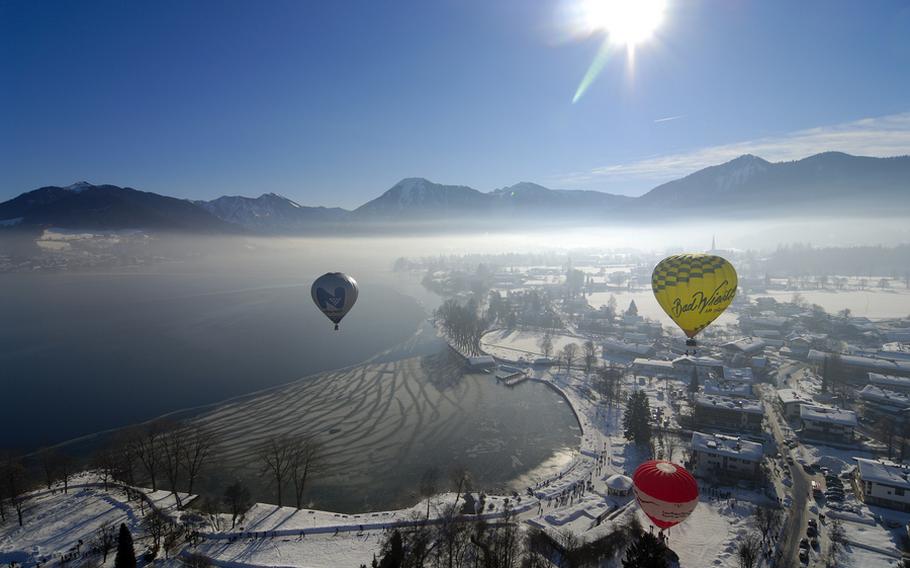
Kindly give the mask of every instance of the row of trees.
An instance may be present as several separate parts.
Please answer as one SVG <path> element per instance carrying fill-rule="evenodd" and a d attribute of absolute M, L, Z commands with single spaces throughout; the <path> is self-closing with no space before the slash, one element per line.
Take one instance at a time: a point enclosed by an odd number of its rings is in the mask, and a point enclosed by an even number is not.
<path fill-rule="evenodd" d="M 592 541 L 585 541 L 568 531 L 554 537 L 546 532 L 534 529 L 523 532 L 514 516 L 508 510 L 502 519 L 490 522 L 472 516 L 458 515 L 450 508 L 438 524 L 418 523 L 414 527 L 391 530 L 385 536 L 379 556 L 374 558 L 371 568 L 519 568 L 591 568 L 598 567 L 621 556 L 623 568 L 665 568 L 673 555 L 657 537 L 643 530 L 636 518 L 606 535 Z"/>
<path fill-rule="evenodd" d="M 471 299 L 463 305 L 452 299 L 448 299 L 435 311 L 435 316 L 445 334 L 460 350 L 471 355 L 480 355 L 480 340 L 487 326 L 485 321 L 478 314 L 478 306 L 475 300 Z"/>

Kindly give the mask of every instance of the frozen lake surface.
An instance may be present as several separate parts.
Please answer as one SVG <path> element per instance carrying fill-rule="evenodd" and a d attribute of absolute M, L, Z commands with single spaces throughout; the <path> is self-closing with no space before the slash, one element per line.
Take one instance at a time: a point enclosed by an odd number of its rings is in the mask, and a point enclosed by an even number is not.
<path fill-rule="evenodd" d="M 464 466 L 474 478 L 474 487 L 488 491 L 503 490 L 518 476 L 543 476 L 556 472 L 570 460 L 579 443 L 580 428 L 566 400 L 543 383 L 527 382 L 511 389 L 498 383 L 492 374 L 463 372 L 463 362 L 440 340 L 427 336 L 364 365 L 317 375 L 267 392 L 230 403 L 194 419 L 222 438 L 222 465 L 217 469 L 230 475 L 208 479 L 208 490 L 218 492 L 236 475 L 254 487 L 254 499 L 275 502 L 275 488 L 260 473 L 263 466 L 256 455 L 264 440 L 277 435 L 316 435 L 325 445 L 326 471 L 313 477 L 311 489 L 306 492 L 306 502 L 319 509 L 349 512 L 395 509 L 418 502 L 417 488 L 422 474 L 434 465 L 440 471 L 440 486 L 446 486 L 450 469 Z"/>

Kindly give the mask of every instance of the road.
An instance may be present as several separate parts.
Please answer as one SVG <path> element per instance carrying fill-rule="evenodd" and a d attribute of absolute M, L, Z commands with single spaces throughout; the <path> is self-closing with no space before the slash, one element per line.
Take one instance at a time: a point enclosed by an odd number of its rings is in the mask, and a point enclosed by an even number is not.
<path fill-rule="evenodd" d="M 792 501 L 791 505 L 788 509 L 788 518 L 783 539 L 780 545 L 781 559 L 777 566 L 798 566 L 799 541 L 805 534 L 808 518 L 807 508 L 808 502 L 808 496 L 811 490 L 811 482 L 797 461 L 788 467 L 792 484 L 790 490 Z M 780 426 L 781 418 L 773 401 L 766 398 L 768 413 L 768 421 L 771 426 L 771 431 L 781 455 L 785 457 L 794 453 L 784 443 L 787 439 Z"/>

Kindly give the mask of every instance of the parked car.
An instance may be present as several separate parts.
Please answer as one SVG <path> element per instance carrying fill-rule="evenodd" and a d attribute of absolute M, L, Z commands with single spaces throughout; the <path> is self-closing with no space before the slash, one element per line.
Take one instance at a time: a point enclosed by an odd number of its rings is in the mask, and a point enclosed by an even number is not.
<path fill-rule="evenodd" d="M 800 540 L 799 547 L 801 549 L 808 549 L 809 547 L 809 542 L 807 538 L 804 538 Z"/>
<path fill-rule="evenodd" d="M 817 528 L 810 525 L 810 526 L 807 527 L 806 533 L 807 537 L 813 538 L 818 536 Z"/>

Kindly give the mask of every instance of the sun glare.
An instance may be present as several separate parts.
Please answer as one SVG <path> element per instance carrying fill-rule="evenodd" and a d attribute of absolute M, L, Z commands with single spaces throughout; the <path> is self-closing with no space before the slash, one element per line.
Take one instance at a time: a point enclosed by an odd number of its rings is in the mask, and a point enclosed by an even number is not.
<path fill-rule="evenodd" d="M 609 43 L 616 45 L 624 45 L 630 48 L 650 38 L 663 21 L 666 4 L 666 0 L 585 0 L 583 4 L 583 11 L 585 22 L 591 31 L 601 30 L 606 32 Z"/>

